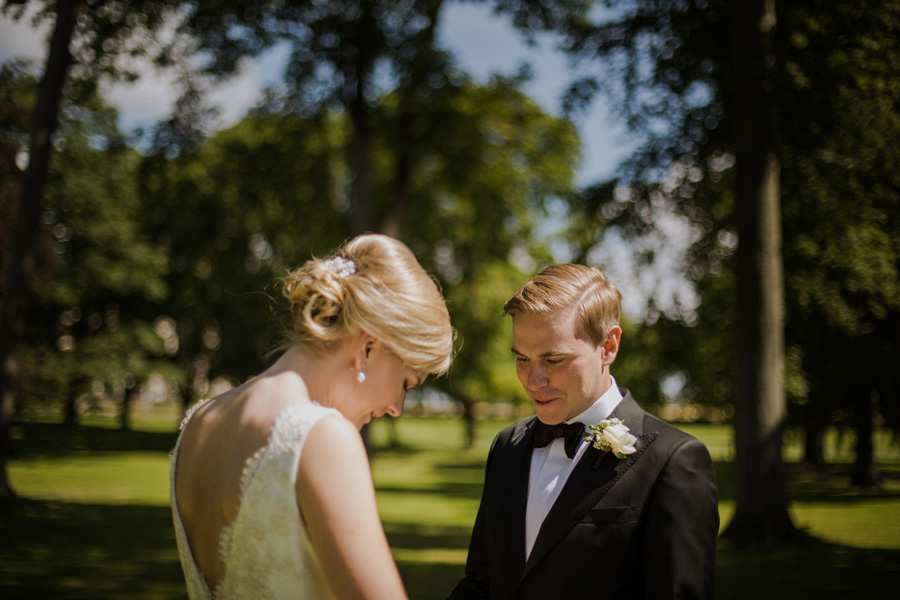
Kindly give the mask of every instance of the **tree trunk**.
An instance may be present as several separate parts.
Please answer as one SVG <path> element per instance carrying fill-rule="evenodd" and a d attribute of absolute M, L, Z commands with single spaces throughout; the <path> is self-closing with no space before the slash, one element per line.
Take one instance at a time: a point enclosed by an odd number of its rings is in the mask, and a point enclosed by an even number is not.
<path fill-rule="evenodd" d="M 466 448 L 471 448 L 475 445 L 476 429 L 476 420 L 474 412 L 475 401 L 468 395 L 451 388 L 450 393 L 462 406 L 462 412 L 461 416 L 463 421 L 465 437 Z"/>
<path fill-rule="evenodd" d="M 63 418 L 62 423 L 65 425 L 77 425 L 77 402 L 78 396 L 84 382 L 79 377 L 70 381 L 63 409 Z"/>
<path fill-rule="evenodd" d="M 818 386 L 813 386 L 811 393 L 813 397 L 805 407 L 803 413 L 804 445 L 804 453 L 803 460 L 806 465 L 817 467 L 824 466 L 825 462 L 824 451 L 824 439 L 825 433 L 832 420 L 834 403 L 827 390 L 823 390 Z"/>
<path fill-rule="evenodd" d="M 401 102 L 402 110 L 397 123 L 399 131 L 400 147 L 394 149 L 396 156 L 396 167 L 392 185 L 393 192 L 387 212 L 380 222 L 377 230 L 381 233 L 394 237 L 399 237 L 403 213 L 407 204 L 413 159 L 411 155 L 411 149 L 413 142 L 412 126 L 414 106 L 405 98 Z"/>
<path fill-rule="evenodd" d="M 350 223 L 350 237 L 373 231 L 375 224 L 375 214 L 372 195 L 372 130 L 370 122 L 371 117 L 361 95 L 348 106 L 352 124 L 351 156 L 353 173 L 352 190 L 352 213 Z"/>
<path fill-rule="evenodd" d="M 474 403 L 470 400 L 468 400 L 462 404 L 464 408 L 463 415 L 463 419 L 465 424 L 466 442 L 466 448 L 470 449 L 474 447 L 476 434 L 476 421 L 473 408 L 474 408 Z"/>
<path fill-rule="evenodd" d="M 804 426 L 804 463 L 811 466 L 821 466 L 825 464 L 824 453 L 824 437 L 825 429 L 820 422 L 813 420 L 808 420 Z"/>
<path fill-rule="evenodd" d="M 120 430 L 131 430 L 131 412 L 134 399 L 137 394 L 137 386 L 125 390 L 121 405 L 120 420 Z"/>
<path fill-rule="evenodd" d="M 736 195 L 739 245 L 737 250 L 738 366 L 735 419 L 736 469 L 736 509 L 725 535 L 739 543 L 761 542 L 768 547 L 793 537 L 797 532 L 790 518 L 782 456 L 782 441 L 786 415 L 784 382 L 783 280 L 781 250 L 781 223 L 779 185 L 779 161 L 777 157 L 771 70 L 773 59 L 772 40 L 775 23 L 774 0 L 737 0 L 733 5 L 734 71 L 735 75 L 734 104 L 736 128 Z"/>
<path fill-rule="evenodd" d="M 24 333 L 27 308 L 30 294 L 31 280 L 35 266 L 35 243 L 39 227 L 42 195 L 50 158 L 52 136 L 57 126 L 59 107 L 63 88 L 72 59 L 69 46 L 76 19 L 83 7 L 82 0 L 58 0 L 57 5 L 57 17 L 40 86 L 30 139 L 29 160 L 22 186 L 16 227 L 13 239 L 5 295 L 0 316 L 0 497 L 13 496 L 14 492 L 8 479 L 7 462 L 11 450 L 9 437 L 11 421 L 15 406 L 14 390 L 17 368 L 15 355 Z"/>
<path fill-rule="evenodd" d="M 182 419 L 186 416 L 188 410 L 191 406 L 194 398 L 190 382 L 186 382 L 183 386 L 179 386 L 178 393 L 181 405 Z"/>
<path fill-rule="evenodd" d="M 418 116 L 418 107 L 420 103 L 416 97 L 422 86 L 427 86 L 431 63 L 434 52 L 434 40 L 443 0 L 429 0 L 427 4 L 428 26 L 419 37 L 416 50 L 416 56 L 408 66 L 409 72 L 400 89 L 400 110 L 396 124 L 398 144 L 392 149 L 396 159 L 396 166 L 392 186 L 392 197 L 388 199 L 389 204 L 379 224 L 378 232 L 398 238 L 409 197 L 409 190 L 412 176 L 418 157 L 415 152 L 417 132 L 415 126 Z"/>
<path fill-rule="evenodd" d="M 371 90 L 374 73 L 373 59 L 364 49 L 357 49 L 355 57 L 348 62 L 343 72 L 342 102 L 349 114 L 352 128 L 350 145 L 351 191 L 351 205 L 352 209 L 349 227 L 350 237 L 373 231 L 375 227 L 376 214 L 372 191 L 373 139 L 372 110 L 368 103 L 367 94 Z M 356 24 L 359 33 L 375 26 L 371 12 L 372 8 L 368 3 L 361 3 L 360 7 L 362 12 Z"/>
<path fill-rule="evenodd" d="M 877 487 L 884 481 L 874 459 L 875 405 L 877 401 L 877 392 L 866 391 L 861 397 L 857 398 L 855 423 L 856 443 L 855 461 L 851 473 L 851 484 L 856 486 Z"/>

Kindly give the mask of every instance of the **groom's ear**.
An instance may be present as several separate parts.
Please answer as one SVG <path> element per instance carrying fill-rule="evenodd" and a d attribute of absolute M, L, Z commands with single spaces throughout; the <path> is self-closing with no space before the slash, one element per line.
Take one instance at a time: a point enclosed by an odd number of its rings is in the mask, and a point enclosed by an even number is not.
<path fill-rule="evenodd" d="M 622 332 L 621 328 L 617 326 L 613 326 L 607 334 L 601 348 L 601 358 L 603 366 L 608 366 L 612 364 L 616 358 L 619 347 Z"/>

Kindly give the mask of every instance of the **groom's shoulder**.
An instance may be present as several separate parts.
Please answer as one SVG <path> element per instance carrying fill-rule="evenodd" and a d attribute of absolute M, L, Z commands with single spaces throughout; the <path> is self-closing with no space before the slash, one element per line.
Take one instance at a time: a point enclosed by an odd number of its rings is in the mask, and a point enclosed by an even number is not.
<path fill-rule="evenodd" d="M 644 419 L 644 431 L 656 431 L 658 435 L 658 440 L 653 444 L 659 449 L 666 448 L 671 452 L 685 445 L 691 446 L 698 445 L 707 448 L 701 440 L 681 429 L 676 425 L 668 422 L 646 411 Z"/>
<path fill-rule="evenodd" d="M 645 428 L 649 427 L 665 434 L 665 435 L 683 439 L 694 438 L 690 434 L 681 429 L 676 425 L 665 420 L 649 412 L 645 412 L 644 418 Z"/>
<path fill-rule="evenodd" d="M 523 437 L 528 430 L 531 423 L 537 418 L 534 414 L 528 417 L 504 427 L 501 431 L 497 433 L 494 439 L 494 445 L 495 447 L 517 442 Z"/>
<path fill-rule="evenodd" d="M 672 444 L 676 446 L 689 441 L 696 439 L 685 431 L 644 409 L 636 400 L 628 389 L 619 387 L 623 397 L 621 404 L 616 409 L 615 416 L 622 418 L 626 425 L 630 423 L 640 423 L 639 431 L 645 433 L 654 433 L 658 440 L 654 445 L 660 446 Z M 659 443 L 665 441 L 666 443 Z"/>

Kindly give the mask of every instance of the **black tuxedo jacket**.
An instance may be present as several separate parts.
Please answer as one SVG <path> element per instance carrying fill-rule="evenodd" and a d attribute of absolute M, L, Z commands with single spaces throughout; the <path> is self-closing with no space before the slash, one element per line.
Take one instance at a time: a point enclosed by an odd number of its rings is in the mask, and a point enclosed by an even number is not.
<path fill-rule="evenodd" d="M 483 494 L 470 542 L 465 576 L 449 596 L 451 600 L 477 598 L 533 600 L 602 599 L 712 599 L 719 520 L 715 476 L 708 450 L 700 441 L 643 411 L 627 390 L 621 389 L 624 398 L 613 413 L 637 436 L 636 452 L 622 459 L 589 447 L 576 466 L 543 523 L 529 557 L 525 559 L 525 514 L 535 416 L 507 427 L 496 436 L 487 461 Z"/>

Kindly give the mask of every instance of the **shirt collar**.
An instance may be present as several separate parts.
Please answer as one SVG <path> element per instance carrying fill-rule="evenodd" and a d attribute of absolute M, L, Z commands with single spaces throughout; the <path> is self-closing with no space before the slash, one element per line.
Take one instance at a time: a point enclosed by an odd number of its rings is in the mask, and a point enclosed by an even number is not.
<path fill-rule="evenodd" d="M 621 401 L 623 397 L 618 387 L 614 377 L 610 376 L 611 384 L 608 390 L 590 406 L 584 411 L 571 419 L 567 420 L 566 423 L 579 422 L 586 424 L 596 424 L 609 417 Z"/>

